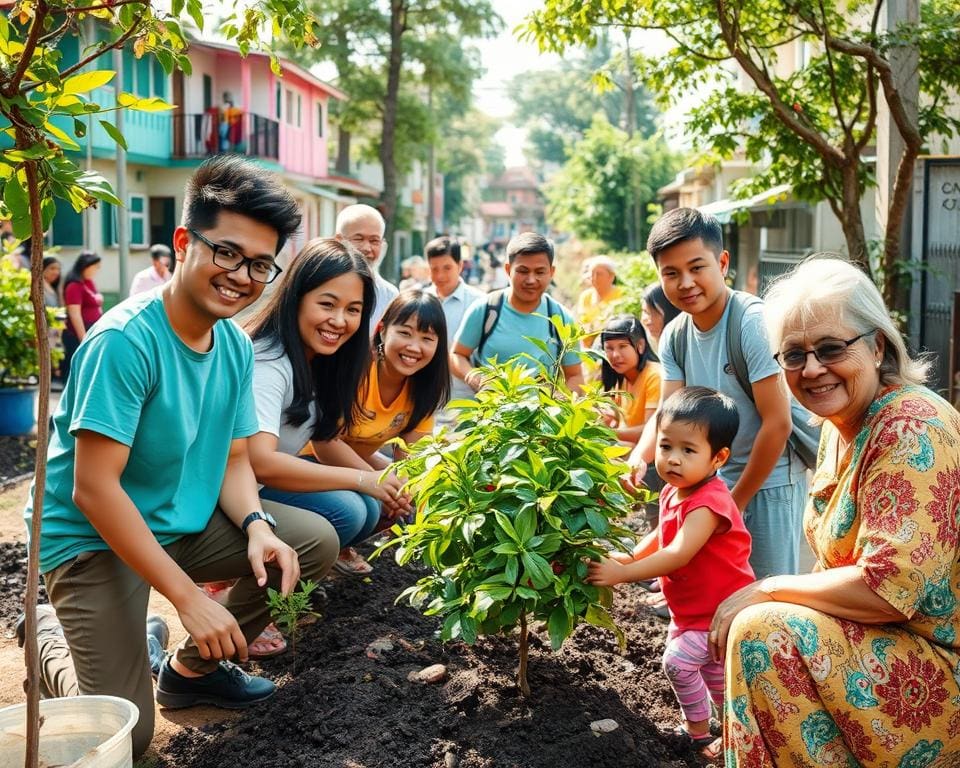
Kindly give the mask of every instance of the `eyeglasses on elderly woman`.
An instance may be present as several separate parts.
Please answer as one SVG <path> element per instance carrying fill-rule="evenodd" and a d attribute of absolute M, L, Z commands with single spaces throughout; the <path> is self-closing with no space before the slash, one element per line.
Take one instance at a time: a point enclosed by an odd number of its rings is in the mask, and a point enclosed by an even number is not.
<path fill-rule="evenodd" d="M 878 329 L 873 329 L 848 340 L 832 339 L 823 339 L 809 351 L 798 347 L 788 349 L 778 353 L 773 356 L 776 361 L 784 370 L 791 371 L 799 370 L 805 367 L 807 358 L 811 353 L 822 365 L 829 365 L 839 363 L 847 357 L 850 346 L 863 338 L 876 333 Z"/>

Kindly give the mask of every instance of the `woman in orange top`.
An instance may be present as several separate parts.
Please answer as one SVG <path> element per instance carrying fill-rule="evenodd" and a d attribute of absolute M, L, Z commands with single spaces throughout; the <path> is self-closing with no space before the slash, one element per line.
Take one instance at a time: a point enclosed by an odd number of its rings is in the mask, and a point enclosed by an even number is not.
<path fill-rule="evenodd" d="M 446 324 L 442 306 L 436 298 L 420 290 L 409 290 L 402 293 L 391 302 L 377 327 L 373 340 L 375 354 L 362 402 L 362 417 L 356 421 L 338 439 L 313 443 L 314 452 L 321 463 L 367 471 L 385 470 L 392 460 L 380 450 L 387 441 L 399 436 L 409 445 L 433 430 L 433 413 L 449 399 L 449 373 Z M 395 508 L 386 510 L 391 517 L 411 512 L 408 498 Z"/>
<path fill-rule="evenodd" d="M 610 424 L 615 430 L 621 442 L 635 444 L 642 433 L 644 425 L 655 411 L 659 401 L 661 384 L 661 366 L 650 360 L 646 334 L 639 320 L 629 315 L 621 315 L 610 320 L 605 326 L 600 336 L 605 359 L 601 368 L 601 380 L 605 391 L 616 393 L 615 398 L 621 410 L 620 415 L 615 415 Z"/>

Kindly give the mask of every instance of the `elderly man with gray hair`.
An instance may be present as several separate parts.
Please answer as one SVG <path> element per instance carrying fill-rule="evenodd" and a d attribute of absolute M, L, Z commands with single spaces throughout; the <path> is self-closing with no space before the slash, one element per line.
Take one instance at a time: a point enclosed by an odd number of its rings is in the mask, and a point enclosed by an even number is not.
<path fill-rule="evenodd" d="M 375 333 L 377 325 L 390 302 L 399 294 L 398 289 L 379 274 L 379 265 L 388 245 L 384 237 L 386 224 L 380 212 L 371 206 L 363 204 L 355 204 L 346 207 L 337 216 L 335 237 L 339 240 L 349 243 L 360 252 L 368 263 L 374 276 L 376 300 L 370 318 L 370 332 L 371 336 Z"/>
<path fill-rule="evenodd" d="M 172 273 L 169 267 L 169 261 L 171 257 L 171 249 L 163 244 L 154 244 L 150 248 L 151 265 L 136 273 L 131 283 L 129 294 L 131 296 L 146 292 L 156 287 L 164 285 L 171 279 Z"/>

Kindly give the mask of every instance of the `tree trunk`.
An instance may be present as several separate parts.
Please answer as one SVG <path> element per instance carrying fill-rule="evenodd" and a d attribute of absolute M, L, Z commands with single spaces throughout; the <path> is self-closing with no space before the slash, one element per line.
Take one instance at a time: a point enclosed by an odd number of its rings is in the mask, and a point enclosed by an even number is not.
<path fill-rule="evenodd" d="M 396 281 L 398 274 L 398 260 L 393 241 L 395 232 L 398 195 L 398 180 L 394 153 L 395 147 L 395 136 L 398 108 L 400 77 L 403 58 L 402 45 L 402 36 L 405 30 L 406 10 L 406 0 L 391 0 L 390 37 L 390 51 L 388 65 L 387 87 L 384 102 L 381 142 L 379 152 L 382 167 L 384 187 L 383 194 L 383 213 L 386 220 L 385 240 L 388 246 L 386 255 L 380 267 L 381 274 L 388 280 Z"/>
<path fill-rule="evenodd" d="M 905 314 L 909 308 L 909 277 L 900 267 L 903 222 L 908 206 L 914 168 L 918 154 L 917 148 L 912 146 L 907 141 L 896 172 L 896 177 L 887 213 L 887 226 L 884 239 L 884 249 L 882 259 L 884 279 L 883 292 L 884 303 L 888 308 Z"/>
<path fill-rule="evenodd" d="M 842 198 L 840 206 L 841 214 L 840 221 L 847 247 L 848 257 L 850 261 L 860 267 L 876 281 L 870 266 L 863 220 L 860 207 L 861 191 L 857 175 L 857 162 L 855 161 L 841 169 L 842 187 Z"/>
<path fill-rule="evenodd" d="M 517 684 L 523 697 L 528 698 L 531 692 L 527 678 L 528 654 L 528 647 L 529 632 L 527 622 L 526 612 L 521 610 L 520 619 L 519 662 L 517 677 Z"/>
<path fill-rule="evenodd" d="M 625 31 L 625 76 L 624 90 L 625 126 L 628 137 L 632 139 L 636 131 L 636 97 L 634 87 L 634 78 L 632 54 L 630 43 L 630 29 Z M 641 229 L 638 190 L 637 170 L 632 163 L 630 176 L 631 182 L 627 192 L 627 245 L 629 251 L 636 252 L 640 250 L 639 238 Z"/>
<path fill-rule="evenodd" d="M 346 176 L 350 174 L 350 155 L 351 133 L 340 127 L 338 135 L 337 157 L 335 163 L 335 171 L 337 175 Z"/>
<path fill-rule="evenodd" d="M 39 760 L 39 699 L 40 662 L 37 635 L 37 604 L 39 588 L 39 550 L 45 483 L 51 370 L 49 340 L 43 289 L 43 233 L 36 161 L 26 161 L 25 167 L 31 222 L 31 302 L 34 313 L 40 372 L 33 508 L 28 558 L 27 583 L 24 601 L 25 623 L 25 646 L 27 709 L 26 713 L 27 735 L 25 768 L 36 768 Z M 34 143 L 21 128 L 17 128 L 17 146 L 25 149 Z"/>

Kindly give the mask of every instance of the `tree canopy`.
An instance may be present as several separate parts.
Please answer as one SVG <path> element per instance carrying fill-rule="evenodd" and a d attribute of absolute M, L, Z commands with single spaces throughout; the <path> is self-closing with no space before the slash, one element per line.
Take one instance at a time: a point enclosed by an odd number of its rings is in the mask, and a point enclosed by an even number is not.
<path fill-rule="evenodd" d="M 903 299 L 906 283 L 900 256 L 901 233 L 915 161 L 923 147 L 937 135 L 957 135 L 960 123 L 948 107 L 956 102 L 960 76 L 960 47 L 956 39 L 960 10 L 956 0 L 931 0 L 921 3 L 920 22 L 883 29 L 883 0 L 716 0 L 702 4 L 686 0 L 628 0 L 614 4 L 603 0 L 545 0 L 544 8 L 529 16 L 525 33 L 544 49 L 562 51 L 575 44 L 597 44 L 609 27 L 662 30 L 674 46 L 660 58 L 639 57 L 638 64 L 662 105 L 699 93 L 699 103 L 691 111 L 688 131 L 699 149 L 716 160 L 728 158 L 738 152 L 757 164 L 758 173 L 737 191 L 744 196 L 780 183 L 790 183 L 797 198 L 811 202 L 826 200 L 842 224 L 850 257 L 868 266 L 868 246 L 859 204 L 874 179 L 873 157 L 880 101 L 884 98 L 904 146 L 889 199 L 883 254 L 873 273 L 891 307 Z M 911 117 L 910 96 L 898 87 L 896 59 L 913 51 L 919 58 L 920 105 L 918 118 Z"/>
<path fill-rule="evenodd" d="M 340 110 L 341 142 L 337 167 L 342 173 L 349 164 L 349 133 L 356 132 L 361 139 L 360 158 L 380 160 L 384 181 L 383 205 L 387 226 L 387 237 L 390 241 L 397 225 L 400 179 L 414 159 L 425 159 L 427 146 L 437 145 L 452 120 L 470 109 L 472 84 L 481 73 L 479 52 L 467 41 L 497 33 L 502 22 L 488 0 L 394 0 L 382 7 L 364 0 L 311 0 L 306 4 L 318 21 L 321 46 L 290 53 L 307 65 L 328 60 L 337 67 L 337 83 L 351 98 Z M 396 255 L 388 251 L 383 270 L 389 276 L 397 271 Z"/>
<path fill-rule="evenodd" d="M 626 69 L 623 50 L 615 50 L 606 36 L 598 38 L 596 47 L 586 49 L 581 55 L 564 59 L 556 69 L 519 73 L 508 83 L 508 93 L 515 106 L 514 123 L 527 127 L 531 161 L 536 164 L 565 162 L 568 149 L 585 135 L 595 113 L 602 112 L 610 124 L 627 130 L 628 124 L 628 107 L 624 79 Z M 655 129 L 655 111 L 650 94 L 636 82 L 638 92 L 634 104 L 634 124 L 641 135 L 651 135 Z M 602 85 L 596 82 L 598 73 L 602 76 Z"/>
<path fill-rule="evenodd" d="M 571 147 L 568 160 L 546 185 L 547 217 L 552 226 L 572 232 L 580 238 L 602 240 L 610 249 L 621 250 L 636 246 L 628 241 L 629 207 L 635 199 L 643 211 L 656 202 L 658 189 L 672 180 L 679 166 L 679 158 L 671 152 L 660 137 L 645 138 L 639 135 L 629 138 L 625 131 L 611 125 L 603 113 L 596 113 L 583 139 Z M 645 242 L 650 226 L 643 221 L 636 242 Z"/>

